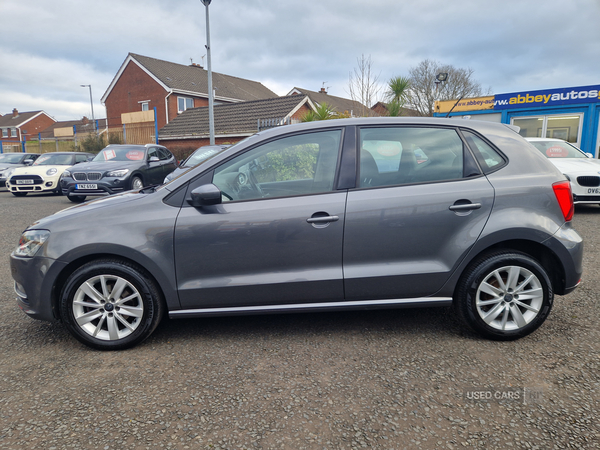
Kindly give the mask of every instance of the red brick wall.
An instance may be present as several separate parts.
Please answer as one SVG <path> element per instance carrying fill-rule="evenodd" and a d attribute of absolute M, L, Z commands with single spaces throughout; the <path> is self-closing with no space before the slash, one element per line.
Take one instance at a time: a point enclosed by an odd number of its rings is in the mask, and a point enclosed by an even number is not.
<path fill-rule="evenodd" d="M 38 133 L 42 132 L 47 128 L 55 123 L 55 120 L 44 114 L 41 115 L 24 124 L 21 128 L 21 131 L 23 139 L 24 140 L 38 139 Z M 26 137 L 23 133 L 23 131 L 26 131 Z"/>
<path fill-rule="evenodd" d="M 140 101 L 150 100 L 148 107 L 151 111 L 155 106 L 157 109 L 157 120 L 159 129 L 166 124 L 165 97 L 167 93 L 160 84 L 153 79 L 134 62 L 130 61 L 121 75 L 107 98 L 105 103 L 109 128 L 122 128 L 121 115 L 123 113 L 142 111 Z M 175 100 L 175 115 L 169 116 L 172 118 L 176 116 L 176 97 Z"/>

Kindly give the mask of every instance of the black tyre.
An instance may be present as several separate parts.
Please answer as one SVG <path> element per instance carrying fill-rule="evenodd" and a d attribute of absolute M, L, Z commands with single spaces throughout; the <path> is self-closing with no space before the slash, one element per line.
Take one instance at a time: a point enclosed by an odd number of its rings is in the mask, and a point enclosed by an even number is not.
<path fill-rule="evenodd" d="M 67 195 L 68 199 L 72 202 L 77 203 L 81 203 L 85 201 L 86 197 L 87 196 L 75 195 Z"/>
<path fill-rule="evenodd" d="M 76 339 L 91 347 L 102 350 L 119 350 L 132 347 L 149 337 L 161 320 L 164 308 L 162 298 L 155 284 L 143 270 L 128 262 L 110 259 L 104 259 L 90 262 L 82 266 L 69 276 L 62 291 L 59 305 L 61 317 L 67 328 Z"/>
<path fill-rule="evenodd" d="M 12 192 L 11 190 L 11 193 L 15 196 L 19 197 L 23 197 L 27 195 L 27 192 Z"/>
<path fill-rule="evenodd" d="M 553 302 L 553 289 L 547 272 L 539 263 L 528 255 L 513 251 L 500 251 L 485 255 L 472 263 L 465 272 L 458 285 L 454 300 L 455 309 L 463 322 L 475 331 L 485 337 L 497 340 L 512 340 L 528 335 L 537 329 L 544 321 L 550 312 Z"/>
<path fill-rule="evenodd" d="M 138 176 L 134 176 L 131 180 L 131 190 L 139 190 L 143 188 L 144 187 L 142 179 Z"/>

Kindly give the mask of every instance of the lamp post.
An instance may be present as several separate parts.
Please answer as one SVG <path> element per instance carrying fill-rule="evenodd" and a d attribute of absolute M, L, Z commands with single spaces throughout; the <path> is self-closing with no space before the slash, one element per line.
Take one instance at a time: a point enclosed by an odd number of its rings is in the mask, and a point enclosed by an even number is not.
<path fill-rule="evenodd" d="M 96 124 L 95 120 L 93 107 L 92 90 L 91 85 L 79 85 L 82 87 L 87 87 L 89 88 L 90 96 L 90 100 L 91 108 L 92 118 L 94 129 L 94 133 L 98 132 L 97 131 L 96 128 Z"/>
<path fill-rule="evenodd" d="M 212 84 L 211 56 L 210 41 L 209 14 L 209 6 L 212 0 L 200 0 L 205 5 L 206 15 L 206 31 L 207 39 L 206 37 L 207 61 L 208 91 L 209 99 L 209 127 L 210 145 L 215 145 L 214 113 L 213 109 L 214 103 L 214 96 Z"/>

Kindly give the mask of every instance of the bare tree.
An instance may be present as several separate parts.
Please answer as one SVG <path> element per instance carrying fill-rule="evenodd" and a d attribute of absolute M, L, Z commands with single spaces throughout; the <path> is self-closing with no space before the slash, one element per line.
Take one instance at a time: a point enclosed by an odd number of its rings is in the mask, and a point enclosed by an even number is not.
<path fill-rule="evenodd" d="M 423 116 L 432 116 L 434 111 L 434 103 L 438 100 L 458 100 L 464 97 L 475 97 L 484 95 L 481 84 L 472 78 L 474 70 L 470 68 L 457 68 L 451 65 L 443 65 L 436 61 L 426 59 L 413 68 L 409 70 L 410 90 L 408 97 L 407 106 L 417 111 Z M 436 83 L 436 76 L 441 73 L 448 74 L 446 81 Z M 488 88 L 488 93 L 492 90 Z"/>
<path fill-rule="evenodd" d="M 355 115 L 362 116 L 367 116 L 371 115 L 370 107 L 378 101 L 381 88 L 379 81 L 379 75 L 374 75 L 372 67 L 372 61 L 370 55 L 366 58 L 364 54 L 357 58 L 357 67 L 349 75 L 349 94 L 352 100 L 361 104 L 361 110 L 355 112 Z"/>

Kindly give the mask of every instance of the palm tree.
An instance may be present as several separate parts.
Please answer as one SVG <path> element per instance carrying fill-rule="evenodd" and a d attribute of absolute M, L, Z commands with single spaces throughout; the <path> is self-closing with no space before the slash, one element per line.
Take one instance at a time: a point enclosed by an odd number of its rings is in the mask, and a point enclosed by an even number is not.
<path fill-rule="evenodd" d="M 336 113 L 334 109 L 330 105 L 324 102 L 317 106 L 316 111 L 310 111 L 305 114 L 302 118 L 302 122 L 307 122 L 319 120 L 326 120 L 331 119 L 336 117 Z"/>
<path fill-rule="evenodd" d="M 397 116 L 401 115 L 403 107 L 407 99 L 410 86 L 410 81 L 407 77 L 397 76 L 390 79 L 386 93 L 386 97 L 388 101 L 387 109 L 390 116 Z"/>

